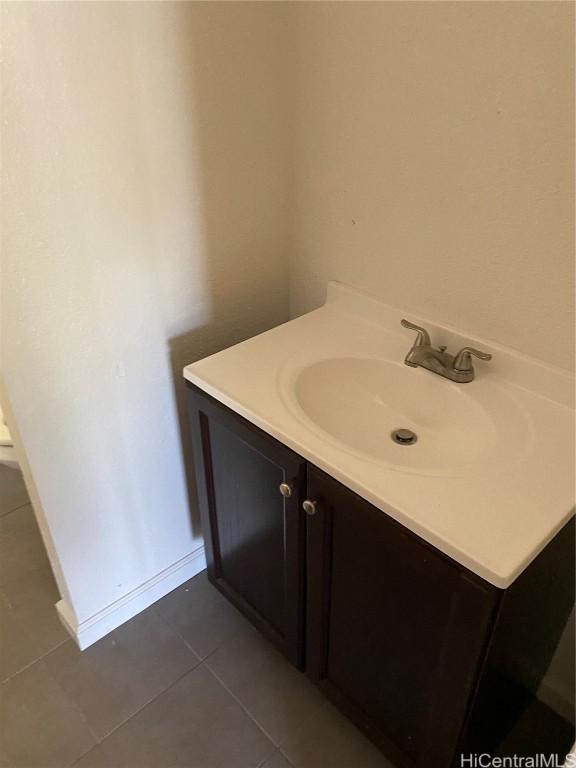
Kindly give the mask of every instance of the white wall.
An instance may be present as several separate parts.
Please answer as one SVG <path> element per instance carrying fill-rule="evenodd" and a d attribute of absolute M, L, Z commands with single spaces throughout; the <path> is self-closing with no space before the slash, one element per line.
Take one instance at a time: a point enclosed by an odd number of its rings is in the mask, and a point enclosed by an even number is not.
<path fill-rule="evenodd" d="M 287 83 L 285 14 L 280 6 L 160 3 L 3 3 L 4 53 L 2 154 L 4 159 L 1 368 L 12 412 L 38 490 L 37 505 L 49 548 L 57 552 L 57 576 L 72 619 L 81 623 L 195 550 L 201 543 L 200 533 L 190 516 L 177 413 L 182 406 L 181 365 L 287 319 L 286 200 L 287 127 L 285 97 Z"/>
<path fill-rule="evenodd" d="M 327 279 L 336 279 L 358 287 L 410 312 L 444 321 L 473 334 L 491 338 L 559 366 L 572 367 L 574 340 L 573 137 L 573 3 L 328 2 L 298 4 L 299 46 L 296 165 L 294 251 L 291 268 L 292 314 L 299 314 L 322 304 Z"/>

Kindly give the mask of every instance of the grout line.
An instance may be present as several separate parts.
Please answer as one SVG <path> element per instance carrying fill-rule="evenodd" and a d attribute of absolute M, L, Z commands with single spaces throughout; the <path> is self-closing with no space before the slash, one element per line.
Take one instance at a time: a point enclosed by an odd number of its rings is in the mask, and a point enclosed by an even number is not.
<path fill-rule="evenodd" d="M 195 655 L 198 661 L 200 665 L 207 657 L 202 657 L 193 647 L 189 642 L 181 633 L 176 625 L 169 619 L 164 617 L 160 611 L 156 608 L 156 604 L 154 602 L 147 610 L 152 609 L 158 619 L 162 621 L 168 628 L 172 630 L 191 652 Z"/>
<path fill-rule="evenodd" d="M 290 768 L 294 768 L 294 764 L 290 761 L 286 754 L 282 750 L 281 748 L 277 748 L 279 753 L 284 759 Z"/>
<path fill-rule="evenodd" d="M 82 755 L 78 757 L 77 762 L 97 746 L 101 746 L 107 739 L 117 731 L 127 725 L 130 721 L 180 682 L 189 674 L 193 673 L 202 666 L 212 675 L 213 675 L 231 697 L 237 702 L 250 718 L 263 733 L 273 748 L 273 751 L 265 757 L 263 761 L 256 768 L 260 768 L 266 760 L 270 759 L 278 749 L 274 743 L 262 728 L 246 710 L 231 692 L 216 677 L 210 668 L 203 664 L 203 661 L 199 661 L 197 665 L 189 669 L 172 682 L 172 683 L 132 713 L 127 719 L 120 723 L 99 739 L 96 735 L 97 742 L 93 745 Z"/>
<path fill-rule="evenodd" d="M 163 615 L 161 611 L 156 608 L 156 603 L 149 607 L 153 609 L 158 617 L 170 628 L 174 631 L 177 635 L 196 656 L 200 661 L 200 663 L 203 663 L 227 643 L 231 640 L 240 635 L 243 630 L 241 626 L 238 631 L 228 636 L 208 653 L 203 656 L 199 653 L 181 632 L 176 624 L 171 620 Z M 233 606 L 239 614 L 244 619 L 241 613 Z M 199 574 L 192 578 L 196 578 Z"/>
<path fill-rule="evenodd" d="M 292 764 L 281 751 L 278 747 L 274 752 L 257 765 L 256 768 L 265 768 L 268 761 L 272 758 L 277 754 L 284 758 L 284 759 L 290 768 L 294 768 Z"/>
<path fill-rule="evenodd" d="M 85 757 L 91 752 L 96 749 L 101 745 L 97 743 L 92 746 L 87 751 L 82 753 L 70 766 L 70 768 L 74 768 L 79 764 L 81 760 Z"/>
<path fill-rule="evenodd" d="M 140 712 L 151 704 L 172 688 L 185 677 L 196 669 L 202 664 L 202 660 L 194 650 L 185 642 L 186 647 L 191 651 L 193 658 L 194 664 L 187 669 L 167 686 L 146 701 L 124 720 L 116 725 L 108 731 L 102 737 L 98 737 L 98 745 L 104 741 L 116 731 L 121 728 Z M 158 611 L 153 610 L 157 617 L 172 630 L 172 627 L 169 622 L 165 620 L 163 616 L 160 616 Z M 142 613 L 154 607 L 154 603 L 147 608 Z"/>
<path fill-rule="evenodd" d="M 30 505 L 31 507 L 31 503 L 30 500 L 29 500 L 24 503 L 19 505 L 18 506 L 1 513 L 0 518 L 6 517 L 7 516 L 21 509 L 26 506 Z"/>
<path fill-rule="evenodd" d="M 76 765 L 82 758 L 98 746 L 102 745 L 110 736 L 125 725 L 181 681 L 186 676 L 203 666 L 207 671 L 221 686 L 262 733 L 270 744 L 272 750 L 258 765 L 262 766 L 279 750 L 279 746 L 238 698 L 205 662 L 232 638 L 227 638 L 202 658 L 171 621 L 163 616 L 154 604 L 150 607 L 154 613 L 165 625 L 171 629 L 193 655 L 195 663 L 167 686 L 144 703 L 128 717 L 102 736 L 98 736 L 92 729 L 86 717 L 78 704 L 67 692 L 50 670 L 47 664 L 43 663 L 45 658 L 66 643 L 73 643 L 72 638 L 66 638 L 45 653 L 0 682 L 0 685 L 14 678 L 21 673 L 35 665 L 41 663 L 45 671 L 61 692 L 79 714 L 95 742 L 90 748 L 76 759 L 72 766 Z"/>
<path fill-rule="evenodd" d="M 228 637 L 211 650 L 209 653 L 202 657 L 181 633 L 176 625 L 169 619 L 164 617 L 156 608 L 155 610 L 158 615 L 178 636 L 185 644 L 196 656 L 200 660 L 198 666 L 204 666 L 208 671 L 236 702 L 244 712 L 275 747 L 275 751 L 279 751 L 279 746 L 267 731 L 244 705 L 240 699 L 232 692 L 224 682 L 212 669 L 207 662 L 213 656 L 224 646 L 230 641 L 237 637 L 242 633 L 243 629 L 239 628 L 238 632 Z M 262 766 L 264 762 L 270 758 L 274 753 L 270 753 L 258 767 Z M 253 627 L 250 627 L 256 631 Z"/>
<path fill-rule="evenodd" d="M 23 669 L 15 675 L 11 676 L 8 680 L 14 679 L 21 672 L 37 664 L 41 664 L 44 671 L 48 677 L 56 686 L 64 698 L 78 714 L 80 718 L 86 727 L 89 735 L 95 740 L 88 751 L 78 756 L 71 766 L 75 765 L 81 758 L 99 744 L 98 738 L 90 726 L 83 712 L 75 701 L 63 688 L 59 682 L 54 676 L 47 665 L 44 660 L 48 653 Z M 63 643 L 70 642 L 67 638 Z"/>
<path fill-rule="evenodd" d="M 198 661 L 196 664 L 188 669 L 179 676 L 165 688 L 157 693 L 144 703 L 123 721 L 115 726 L 101 737 L 98 738 L 98 744 L 102 744 L 110 736 L 125 725 L 132 719 L 150 705 L 181 681 L 185 677 L 200 667 L 202 662 Z"/>
<path fill-rule="evenodd" d="M 274 746 L 276 752 L 280 747 L 264 727 L 246 707 L 238 697 L 211 668 L 209 665 L 203 662 L 201 663 L 226 691 L 238 704 L 241 708 Z M 272 755 L 268 755 L 269 758 Z"/>
<path fill-rule="evenodd" d="M 48 665 L 44 663 L 45 670 L 52 681 L 53 681 L 64 697 L 72 706 L 76 710 L 87 729 L 90 735 L 91 735 L 95 742 L 91 747 L 91 749 L 99 743 L 99 739 L 97 735 L 93 730 L 84 713 L 78 704 L 68 692 L 64 688 L 56 677 L 52 673 Z M 82 754 L 78 759 L 83 756 Z M 64 641 L 68 643 L 68 640 Z"/>
<path fill-rule="evenodd" d="M 172 682 L 171 684 L 147 701 L 124 720 L 115 726 L 101 737 L 93 731 L 87 719 L 77 703 L 72 698 L 62 687 L 57 679 L 55 679 L 48 669 L 48 674 L 56 683 L 65 696 L 73 705 L 78 712 L 96 742 L 72 764 L 72 768 L 77 762 L 94 749 L 102 745 L 108 738 L 154 702 L 183 679 L 188 674 L 194 671 L 200 666 L 200 662 L 193 667 L 189 669 Z"/>
<path fill-rule="evenodd" d="M 110 735 L 123 726 L 130 720 L 176 684 L 188 674 L 195 670 L 202 664 L 202 660 L 194 653 L 196 663 L 188 669 L 165 688 L 157 693 L 144 703 L 127 718 L 115 726 L 109 731 L 102 736 L 93 731 L 81 708 L 62 686 L 59 681 L 52 673 L 47 665 L 43 664 L 45 670 L 49 676 L 57 686 L 61 692 L 79 713 L 82 719 L 95 741 L 88 751 L 78 757 L 79 760 L 96 746 L 100 744 L 107 739 Z M 65 638 L 62 642 L 9 677 L 0 682 L 0 685 L 14 678 L 22 672 L 39 663 L 44 661 L 46 657 L 55 651 L 64 644 L 69 643 L 75 646 L 74 641 L 70 638 Z"/>
<path fill-rule="evenodd" d="M 54 652 L 63 645 L 68 642 L 74 642 L 69 638 L 65 638 L 52 648 L 38 657 L 34 659 L 7 677 L 0 681 L 0 686 L 7 682 L 13 679 L 23 672 L 29 669 L 36 664 L 45 660 L 47 656 Z"/>

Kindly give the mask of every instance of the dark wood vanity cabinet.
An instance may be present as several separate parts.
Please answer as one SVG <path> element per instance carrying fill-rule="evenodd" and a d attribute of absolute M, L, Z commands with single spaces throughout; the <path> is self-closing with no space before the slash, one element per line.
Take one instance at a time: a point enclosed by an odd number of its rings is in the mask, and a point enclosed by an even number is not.
<path fill-rule="evenodd" d="M 533 698 L 555 648 L 573 601 L 574 525 L 571 521 L 508 591 L 498 589 L 456 563 L 347 488 L 197 388 L 189 384 L 189 402 L 199 500 L 210 580 L 297 666 L 305 671 L 318 685 L 398 766 L 440 768 L 459 765 L 459 753 L 486 752 L 503 755 L 502 744 Z M 559 753 L 568 748 L 574 731 L 563 733 Z M 548 748 L 536 739 L 534 750 Z M 303 501 L 314 501 L 305 514 Z"/>
<path fill-rule="evenodd" d="M 304 578 L 305 558 L 304 517 L 301 513 L 306 481 L 306 462 L 291 450 L 196 389 L 189 389 L 189 411 L 195 459 L 197 490 L 201 514 L 209 580 L 222 592 L 299 668 L 303 668 L 304 640 Z M 280 485 L 285 484 L 288 495 L 282 496 Z"/>
<path fill-rule="evenodd" d="M 470 691 L 477 675 L 479 662 L 496 603 L 496 591 L 408 532 L 406 529 L 317 468 L 309 466 L 308 495 L 316 501 L 316 513 L 307 520 L 307 669 L 327 695 L 353 717 L 399 764 L 405 764 L 408 757 L 414 764 L 432 767 L 450 765 L 466 711 Z"/>

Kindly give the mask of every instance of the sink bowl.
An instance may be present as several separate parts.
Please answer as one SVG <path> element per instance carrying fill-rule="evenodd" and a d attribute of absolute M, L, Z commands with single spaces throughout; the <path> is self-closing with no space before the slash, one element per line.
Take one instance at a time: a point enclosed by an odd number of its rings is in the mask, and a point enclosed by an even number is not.
<path fill-rule="evenodd" d="M 511 396 L 503 389 L 485 381 L 468 384 L 455 384 L 434 374 L 383 359 L 342 357 L 319 360 L 304 367 L 293 380 L 293 402 L 309 424 L 337 442 L 342 447 L 372 461 L 377 461 L 401 470 L 427 474 L 461 474 L 467 468 L 476 468 L 485 461 L 498 462 L 499 443 L 505 444 L 507 456 L 523 453 L 529 442 L 528 421 Z M 397 429 L 411 430 L 418 439 L 412 444 L 398 444 L 392 437 Z"/>

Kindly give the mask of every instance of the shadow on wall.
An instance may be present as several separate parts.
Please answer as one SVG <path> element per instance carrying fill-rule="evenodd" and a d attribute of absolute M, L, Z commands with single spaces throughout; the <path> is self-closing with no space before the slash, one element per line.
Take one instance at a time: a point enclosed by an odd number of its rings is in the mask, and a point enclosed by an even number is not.
<path fill-rule="evenodd" d="M 6 58 L 2 81 L 3 99 L 12 116 L 2 132 L 2 151 L 7 161 L 2 210 L 6 246 L 2 254 L 2 368 L 14 418 L 25 447 L 63 576 L 58 583 L 78 621 L 82 623 L 192 554 L 201 545 L 195 509 L 181 367 L 288 319 L 286 252 L 289 100 L 286 96 L 289 68 L 286 3 L 196 3 L 13 4 L 3 16 Z"/>
<path fill-rule="evenodd" d="M 193 71 L 195 130 L 203 213 L 205 263 L 206 303 L 210 308 L 210 322 L 170 338 L 168 345 L 194 534 L 201 533 L 197 511 L 192 449 L 187 422 L 186 392 L 182 367 L 288 320 L 287 258 L 288 236 L 289 119 L 290 115 L 288 28 L 291 18 L 279 4 L 196 3 L 188 5 L 189 37 Z"/>

